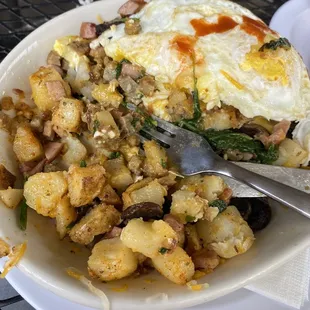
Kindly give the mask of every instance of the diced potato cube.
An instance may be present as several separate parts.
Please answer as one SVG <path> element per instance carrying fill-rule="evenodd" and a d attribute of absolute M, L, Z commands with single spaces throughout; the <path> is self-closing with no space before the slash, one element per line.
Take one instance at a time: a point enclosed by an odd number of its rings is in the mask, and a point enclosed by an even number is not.
<path fill-rule="evenodd" d="M 75 207 L 79 207 L 91 203 L 100 193 L 105 183 L 105 179 L 104 175 L 106 170 L 100 165 L 97 164 L 86 167 L 80 167 L 76 165 L 70 166 L 68 173 L 68 183 L 69 195 L 71 204 Z"/>
<path fill-rule="evenodd" d="M 8 187 L 13 187 L 16 180 L 16 178 L 12 173 L 7 170 L 3 164 L 0 164 L 0 189 L 3 190 L 10 188 Z"/>
<path fill-rule="evenodd" d="M 11 209 L 15 209 L 19 204 L 23 198 L 23 190 L 21 189 L 15 189 L 9 188 L 5 190 L 0 190 L 0 198 L 5 205 L 7 207 Z"/>
<path fill-rule="evenodd" d="M 121 192 L 125 190 L 129 185 L 133 183 L 133 179 L 130 171 L 126 166 L 123 157 L 118 157 L 118 158 L 106 161 L 104 164 L 104 167 L 106 170 L 109 182 L 109 183 L 114 188 Z"/>
<path fill-rule="evenodd" d="M 44 156 L 44 151 L 42 146 L 39 140 L 33 133 L 29 126 L 21 126 L 17 128 L 17 130 L 13 144 L 13 149 L 17 157 L 20 162 L 25 162 L 32 161 L 40 159 Z"/>
<path fill-rule="evenodd" d="M 0 258 L 4 257 L 9 255 L 10 251 L 10 247 L 7 242 L 6 242 L 2 239 L 0 237 Z"/>
<path fill-rule="evenodd" d="M 93 98 L 103 105 L 105 107 L 111 106 L 115 108 L 118 108 L 120 104 L 121 104 L 123 100 L 123 96 L 116 90 L 112 90 L 109 84 L 98 84 L 100 85 L 96 85 L 92 92 L 92 94 Z"/>
<path fill-rule="evenodd" d="M 303 149 L 297 142 L 287 138 L 279 144 L 279 155 L 278 159 L 272 164 L 276 165 L 295 168 L 298 167 L 303 164 L 308 157 L 308 152 Z"/>
<path fill-rule="evenodd" d="M 121 235 L 121 239 L 124 244 L 135 252 L 139 252 L 148 257 L 153 258 L 159 255 L 161 255 L 160 252 L 163 248 L 166 251 L 172 250 L 175 248 L 178 241 L 176 232 L 172 229 L 170 225 L 165 222 L 161 220 L 156 221 L 152 222 L 145 222 L 141 219 L 134 219 L 129 221 L 126 227 L 122 231 Z"/>
<path fill-rule="evenodd" d="M 119 224 L 120 220 L 120 214 L 113 206 L 102 204 L 100 204 L 91 209 L 71 230 L 69 234 L 72 241 L 82 244 L 86 245 L 93 241 L 94 237 L 98 235 L 103 234 L 111 230 L 115 226 Z"/>
<path fill-rule="evenodd" d="M 237 255 L 245 253 L 252 245 L 255 239 L 252 231 L 245 220 L 241 216 L 239 212 L 235 206 L 230 206 L 217 216 L 212 222 L 201 220 L 196 224 L 198 235 L 203 241 L 203 246 L 206 248 L 212 249 L 221 257 L 226 258 L 230 258 Z"/>
<path fill-rule="evenodd" d="M 75 133 L 79 131 L 81 123 L 81 118 L 83 110 L 83 104 L 80 100 L 67 98 L 63 98 L 53 112 L 52 119 L 52 123 L 63 130 L 69 132 L 73 132 Z"/>
<path fill-rule="evenodd" d="M 121 143 L 120 147 L 120 151 L 123 155 L 124 156 L 126 161 L 129 162 L 132 157 L 138 155 L 139 153 L 139 147 L 137 146 L 130 146 L 124 139 Z"/>
<path fill-rule="evenodd" d="M 80 164 L 80 162 L 86 158 L 87 154 L 87 150 L 85 146 L 83 144 L 77 137 L 73 137 L 72 135 L 68 135 L 68 136 L 61 139 L 61 142 L 65 144 L 65 147 L 66 151 L 62 157 L 62 159 L 65 165 L 69 167 L 70 165 L 75 164 Z"/>
<path fill-rule="evenodd" d="M 38 173 L 32 176 L 25 182 L 24 187 L 24 196 L 29 207 L 33 208 L 38 213 L 44 216 L 48 216 L 54 218 L 56 215 L 56 207 L 63 197 L 67 192 L 68 188 L 68 184 L 63 172 L 50 172 L 48 173 Z"/>
<path fill-rule="evenodd" d="M 193 253 L 202 249 L 202 247 L 197 231 L 196 225 L 194 224 L 189 224 L 185 226 L 186 247 L 186 252 L 190 255 Z"/>
<path fill-rule="evenodd" d="M 102 189 L 101 193 L 98 196 L 98 197 L 102 203 L 104 203 L 114 205 L 120 205 L 122 202 L 120 198 L 110 184 L 106 184 Z"/>
<path fill-rule="evenodd" d="M 190 281 L 194 275 L 195 269 L 193 262 L 189 256 L 181 247 L 177 247 L 172 253 L 168 253 L 155 256 L 157 257 L 152 258 L 152 262 L 157 271 L 158 271 L 165 277 L 176 284 L 183 285 Z"/>
<path fill-rule="evenodd" d="M 112 139 L 120 137 L 120 132 L 118 127 L 113 117 L 109 111 L 102 110 L 102 111 L 96 113 L 95 115 L 98 126 L 97 127 L 94 134 L 94 138 L 102 138 L 105 140 Z"/>
<path fill-rule="evenodd" d="M 170 213 L 177 216 L 184 223 L 191 222 L 195 222 L 204 217 L 205 210 L 209 207 L 207 201 L 198 196 L 193 192 L 185 190 L 180 190 L 172 194 L 172 202 L 171 209 Z"/>
<path fill-rule="evenodd" d="M 31 75 L 29 79 L 32 90 L 32 96 L 36 105 L 40 110 L 45 111 L 50 110 L 59 104 L 59 100 L 55 100 L 48 88 L 46 84 L 48 82 L 52 82 L 59 81 L 64 91 L 66 97 L 71 97 L 71 90 L 69 85 L 64 81 L 59 73 L 52 67 L 41 67 L 38 71 Z"/>
<path fill-rule="evenodd" d="M 111 239 L 107 239 L 103 240 L 96 244 L 92 251 L 92 255 L 89 257 L 88 264 L 88 271 L 92 278 L 98 279 L 102 281 L 110 281 L 120 279 L 130 275 L 137 269 L 138 265 L 138 260 L 135 254 L 127 247 L 123 244 L 119 238 L 115 238 Z"/>
<path fill-rule="evenodd" d="M 146 157 L 144 168 L 145 174 L 148 176 L 156 177 L 160 177 L 166 175 L 168 172 L 167 168 L 168 164 L 167 162 L 168 160 L 166 153 L 167 152 L 154 141 L 148 141 L 143 144 Z"/>
<path fill-rule="evenodd" d="M 162 206 L 164 202 L 164 198 L 167 194 L 167 192 L 166 188 L 159 183 L 158 180 L 155 180 L 150 182 L 145 186 L 133 191 L 127 192 L 127 191 L 123 193 L 124 210 L 125 209 L 134 204 L 140 203 L 143 202 L 152 202 Z"/>
<path fill-rule="evenodd" d="M 56 229 L 59 234 L 60 238 L 63 239 L 66 235 L 68 231 L 68 226 L 72 223 L 76 221 L 77 217 L 76 209 L 75 208 L 71 206 L 69 197 L 66 194 L 61 200 L 58 204 L 56 208 Z"/>

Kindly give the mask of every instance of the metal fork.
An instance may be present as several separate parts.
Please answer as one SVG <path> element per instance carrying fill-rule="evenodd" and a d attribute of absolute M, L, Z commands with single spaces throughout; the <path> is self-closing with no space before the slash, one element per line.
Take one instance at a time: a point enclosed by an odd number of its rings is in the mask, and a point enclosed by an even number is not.
<path fill-rule="evenodd" d="M 309 218 L 310 218 L 310 195 L 306 193 L 247 170 L 241 167 L 223 159 L 214 152 L 206 139 L 197 134 L 154 117 L 157 122 L 157 128 L 145 128 L 140 131 L 140 136 L 143 142 L 148 139 L 157 140 L 161 145 L 165 147 L 168 155 L 172 162 L 177 165 L 179 171 L 182 175 L 187 176 L 203 173 L 215 174 L 232 178 L 245 184 L 273 199 Z"/>

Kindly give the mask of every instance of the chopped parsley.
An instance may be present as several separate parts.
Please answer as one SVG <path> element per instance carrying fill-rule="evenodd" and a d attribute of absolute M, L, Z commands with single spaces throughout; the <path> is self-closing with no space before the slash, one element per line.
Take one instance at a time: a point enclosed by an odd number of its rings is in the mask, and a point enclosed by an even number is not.
<path fill-rule="evenodd" d="M 85 160 L 82 160 L 80 163 L 80 167 L 87 167 L 87 164 Z"/>
<path fill-rule="evenodd" d="M 122 67 L 124 63 L 129 63 L 131 62 L 126 59 L 124 59 L 120 61 L 117 66 L 115 70 L 116 70 L 116 78 L 117 80 L 120 76 L 122 71 Z"/>
<path fill-rule="evenodd" d="M 164 247 L 163 247 L 159 249 L 159 253 L 163 255 L 164 254 L 165 254 L 170 250 Z"/>
<path fill-rule="evenodd" d="M 286 50 L 289 50 L 291 47 L 291 45 L 287 38 L 280 38 L 276 40 L 272 40 L 269 42 L 264 44 L 264 45 L 258 50 L 262 52 L 266 49 L 275 50 L 278 48 L 282 48 Z"/>
<path fill-rule="evenodd" d="M 109 157 L 109 159 L 115 159 L 119 157 L 120 157 L 121 153 L 119 152 L 112 152 Z"/>
<path fill-rule="evenodd" d="M 185 220 L 187 223 L 192 222 L 195 220 L 195 217 L 188 215 L 186 215 Z"/>
<path fill-rule="evenodd" d="M 139 119 L 140 118 L 133 118 L 133 119 L 131 123 L 133 127 L 136 127 L 137 123 L 138 125 Z"/>
<path fill-rule="evenodd" d="M 164 161 L 164 159 L 161 159 L 161 165 L 165 170 L 167 167 L 167 163 L 168 162 Z"/>
<path fill-rule="evenodd" d="M 218 199 L 213 201 L 208 205 L 211 207 L 217 207 L 219 209 L 219 213 L 223 212 L 225 209 L 226 211 L 227 205 L 225 202 L 225 201 Z"/>
<path fill-rule="evenodd" d="M 100 122 L 98 120 L 94 120 L 93 129 L 93 133 L 95 133 L 98 129 L 100 125 Z"/>

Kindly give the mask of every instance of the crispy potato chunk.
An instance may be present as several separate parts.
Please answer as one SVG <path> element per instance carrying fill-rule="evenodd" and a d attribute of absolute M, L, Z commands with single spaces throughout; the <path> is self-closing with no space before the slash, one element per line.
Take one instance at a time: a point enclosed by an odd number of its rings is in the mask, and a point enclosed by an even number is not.
<path fill-rule="evenodd" d="M 212 249 L 221 257 L 226 258 L 230 258 L 237 255 L 245 253 L 252 245 L 255 239 L 252 230 L 244 220 L 235 206 L 229 206 L 226 210 L 221 213 L 211 222 L 201 220 L 196 224 L 198 235 L 203 241 L 203 246 L 206 248 Z"/>
<path fill-rule="evenodd" d="M 166 151 L 161 147 L 154 141 L 152 140 L 153 141 L 148 141 L 143 144 L 146 157 L 144 168 L 144 171 L 147 176 L 156 177 L 160 177 L 166 175 L 168 172 L 167 167 L 167 163 L 168 157 L 167 159 Z"/>
<path fill-rule="evenodd" d="M 117 91 L 112 89 L 111 88 L 109 84 L 99 84 L 93 89 L 92 94 L 93 98 L 103 105 L 105 107 L 111 106 L 114 108 L 118 108 L 120 104 L 121 104 L 123 100 L 123 96 Z"/>
<path fill-rule="evenodd" d="M 120 198 L 110 184 L 105 184 L 107 185 L 104 185 L 101 192 L 98 196 L 98 197 L 102 203 L 104 203 L 114 205 L 118 205 L 122 204 L 122 202 Z"/>
<path fill-rule="evenodd" d="M 17 128 L 17 130 L 13 144 L 13 149 L 17 157 L 20 162 L 25 162 L 37 160 L 41 159 L 44 155 L 44 151 L 42 146 L 39 140 L 33 133 L 29 126 L 21 126 Z"/>
<path fill-rule="evenodd" d="M 61 142 L 65 144 L 65 150 L 66 150 L 62 157 L 63 162 L 69 167 L 70 165 L 74 164 L 78 164 L 87 157 L 87 150 L 83 143 L 77 137 L 73 137 L 71 134 L 61 139 Z"/>
<path fill-rule="evenodd" d="M 111 239 L 107 239 L 103 240 L 96 244 L 92 251 L 92 255 L 89 257 L 88 264 L 88 271 L 92 278 L 98 279 L 102 281 L 110 281 L 120 279 L 130 275 L 137 269 L 138 264 L 138 260 L 135 254 L 127 247 L 123 244 L 119 238 L 115 238 Z"/>
<path fill-rule="evenodd" d="M 78 132 L 81 124 L 81 118 L 83 110 L 83 104 L 80 100 L 67 98 L 63 98 L 58 105 L 54 111 L 52 117 L 52 123 L 56 126 L 65 131 L 70 132 L 74 132 L 74 133 Z"/>
<path fill-rule="evenodd" d="M 5 168 L 3 164 L 0 164 L 0 189 L 3 190 L 10 188 L 8 187 L 13 187 L 16 180 L 16 177 Z"/>
<path fill-rule="evenodd" d="M 0 237 L 0 258 L 7 256 L 10 252 L 10 247 L 7 242 L 6 242 L 2 239 Z"/>
<path fill-rule="evenodd" d="M 95 197 L 99 195 L 104 185 L 105 181 L 105 169 L 100 165 L 97 164 L 86 167 L 80 167 L 76 165 L 71 165 L 68 172 L 68 183 L 69 195 L 71 204 L 75 207 L 79 207 L 91 203 Z"/>
<path fill-rule="evenodd" d="M 177 284 L 183 285 L 190 281 L 194 275 L 195 269 L 194 265 L 191 259 L 185 251 L 181 247 L 177 247 L 172 253 L 160 254 L 153 258 L 152 262 L 157 271 L 159 271 L 163 276 L 167 278 L 171 281 Z"/>
<path fill-rule="evenodd" d="M 126 167 L 123 157 L 118 157 L 118 158 L 106 161 L 104 164 L 104 167 L 106 170 L 109 181 L 109 184 L 111 184 L 111 186 L 119 191 L 124 191 L 129 185 L 133 183 L 133 178 L 132 178 L 130 170 Z"/>
<path fill-rule="evenodd" d="M 159 255 L 161 250 L 168 251 L 172 251 L 176 247 L 178 240 L 177 234 L 171 227 L 169 224 L 161 220 L 156 221 L 152 222 L 145 222 L 141 219 L 134 219 L 129 221 L 126 227 L 122 231 L 121 235 L 121 239 L 124 244 L 135 252 L 139 252 L 148 257 L 153 258 Z"/>
<path fill-rule="evenodd" d="M 120 220 L 120 214 L 114 207 L 110 205 L 101 204 L 96 206 L 87 213 L 81 220 L 81 221 L 74 226 L 69 233 L 70 237 L 74 242 L 86 245 L 93 241 L 94 237 L 98 235 L 103 234 L 110 231 L 113 227 L 119 224 Z"/>
<path fill-rule="evenodd" d="M 68 188 L 68 184 L 63 172 L 50 172 L 48 173 L 38 173 L 32 176 L 25 182 L 24 189 L 24 196 L 29 207 L 35 210 L 39 214 L 44 216 L 48 216 L 54 218 L 56 215 L 56 208 L 58 204 L 67 192 Z"/>
<path fill-rule="evenodd" d="M 145 180 L 139 181 L 141 182 L 136 183 L 136 190 L 132 190 L 132 187 L 127 191 L 123 193 L 122 197 L 123 199 L 124 205 L 124 209 L 125 209 L 134 204 L 135 204 L 143 202 L 152 202 L 162 206 L 164 202 L 164 198 L 167 194 L 167 192 L 166 188 L 159 183 L 157 179 L 149 181 L 145 186 L 143 186 L 139 187 L 140 184 L 143 185 L 147 182 L 142 182 Z"/>
<path fill-rule="evenodd" d="M 5 206 L 11 209 L 15 209 L 19 204 L 23 198 L 23 190 L 21 189 L 15 189 L 9 188 L 5 190 L 0 190 L 0 197 L 1 201 L 5 204 Z"/>
<path fill-rule="evenodd" d="M 57 92 L 64 92 L 65 97 L 71 97 L 71 91 L 70 87 L 67 82 L 64 81 L 59 73 L 52 67 L 40 67 L 40 69 L 29 77 L 30 85 L 32 89 L 32 96 L 36 105 L 40 110 L 45 111 L 50 110 L 59 104 L 60 97 L 58 101 L 57 96 L 53 96 L 51 90 L 48 89 L 47 85 L 48 81 L 54 83 L 58 81 L 59 82 L 56 86 L 61 89 Z"/>
<path fill-rule="evenodd" d="M 58 204 L 56 208 L 56 229 L 59 234 L 60 238 L 63 239 L 66 235 L 68 231 L 68 227 L 72 222 L 76 221 L 77 217 L 76 209 L 75 208 L 71 206 L 69 197 L 66 194 L 61 200 Z"/>

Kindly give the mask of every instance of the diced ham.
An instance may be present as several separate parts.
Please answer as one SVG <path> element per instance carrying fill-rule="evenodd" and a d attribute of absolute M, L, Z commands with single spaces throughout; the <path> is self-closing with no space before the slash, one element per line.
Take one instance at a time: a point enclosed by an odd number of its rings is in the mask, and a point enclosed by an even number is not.
<path fill-rule="evenodd" d="M 66 130 L 64 130 L 58 126 L 53 125 L 55 126 L 53 126 L 53 131 L 60 137 L 62 138 L 67 136 L 67 133 L 64 131 Z"/>
<path fill-rule="evenodd" d="M 55 142 L 52 142 L 48 143 L 44 146 L 45 156 L 47 160 L 47 163 L 49 163 L 53 161 L 61 152 L 63 148 L 63 143 Z"/>
<path fill-rule="evenodd" d="M 200 269 L 208 271 L 215 269 L 219 264 L 220 263 L 220 259 L 218 255 L 217 255 L 215 251 L 206 249 L 202 249 L 190 255 L 195 266 L 195 269 Z"/>
<path fill-rule="evenodd" d="M 64 72 L 62 68 L 58 66 L 54 65 L 48 65 L 47 67 L 53 68 L 55 70 L 63 77 L 64 77 Z"/>
<path fill-rule="evenodd" d="M 59 67 L 61 66 L 61 59 L 60 55 L 55 51 L 53 50 L 48 54 L 47 59 L 47 64 L 50 65 L 56 66 Z"/>
<path fill-rule="evenodd" d="M 55 136 L 55 131 L 53 129 L 53 125 L 51 121 L 46 121 L 44 125 L 43 131 L 43 135 L 49 139 L 49 140 L 53 140 Z"/>
<path fill-rule="evenodd" d="M 142 76 L 143 69 L 141 67 L 136 65 L 127 63 L 123 63 L 122 66 L 122 70 L 121 72 L 123 76 L 128 76 L 135 80 Z"/>
<path fill-rule="evenodd" d="M 233 193 L 232 189 L 227 187 L 228 188 L 225 188 L 221 195 L 220 194 L 219 199 L 223 200 L 227 205 L 229 204 L 230 200 L 232 197 Z"/>
<path fill-rule="evenodd" d="M 25 163 L 21 163 L 19 166 L 19 170 L 22 172 L 20 173 L 25 173 L 31 171 L 37 164 L 37 162 L 23 162 Z"/>
<path fill-rule="evenodd" d="M 184 231 L 184 226 L 177 217 L 171 214 L 166 214 L 164 217 L 164 221 L 170 225 L 173 230 L 177 232 L 181 232 Z"/>
<path fill-rule="evenodd" d="M 27 176 L 31 176 L 35 174 L 43 171 L 45 165 L 47 160 L 45 159 L 44 159 L 39 162 L 37 164 L 33 169 L 28 172 L 27 171 Z"/>
<path fill-rule="evenodd" d="M 63 84 L 62 85 L 61 81 L 56 80 L 54 81 L 47 81 L 46 84 L 47 89 L 49 94 L 53 100 L 58 101 L 60 101 L 64 96 L 65 98 L 66 94 Z"/>
<path fill-rule="evenodd" d="M 96 24 L 88 22 L 84 22 L 81 24 L 80 31 L 80 37 L 81 37 L 85 39 L 95 39 L 97 37 L 96 32 Z"/>
<path fill-rule="evenodd" d="M 137 2 L 132 0 L 128 1 L 119 8 L 118 12 L 122 17 L 129 16 L 136 13 L 140 11 L 144 5 L 144 3 Z"/>
<path fill-rule="evenodd" d="M 112 230 L 104 235 L 104 239 L 112 239 L 120 236 L 122 231 L 122 228 L 116 227 L 115 225 Z"/>
<path fill-rule="evenodd" d="M 153 77 L 149 76 L 144 76 L 139 82 L 139 88 L 144 95 L 149 96 L 153 96 L 154 93 L 156 89 L 156 85 L 155 80 Z M 185 100 L 187 99 L 185 94 Z"/>

